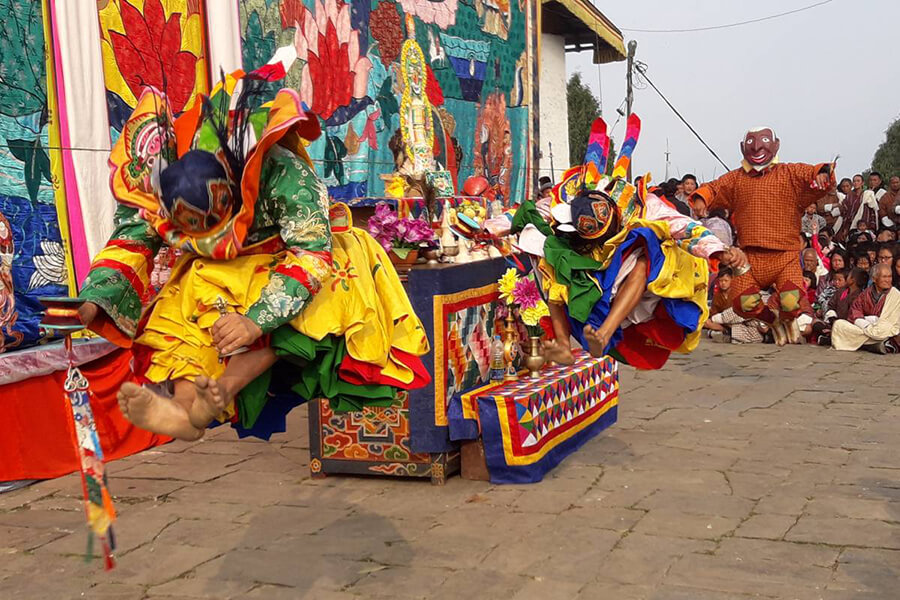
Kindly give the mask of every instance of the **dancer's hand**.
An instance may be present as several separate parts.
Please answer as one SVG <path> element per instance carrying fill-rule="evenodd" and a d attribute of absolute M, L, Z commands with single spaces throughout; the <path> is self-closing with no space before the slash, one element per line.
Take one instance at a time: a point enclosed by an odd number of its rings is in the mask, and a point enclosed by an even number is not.
<path fill-rule="evenodd" d="M 251 345 L 262 336 L 262 330 L 252 320 L 245 316 L 237 313 L 228 313 L 218 319 L 212 328 L 213 341 L 220 355 L 224 356 L 228 355 L 242 347 Z"/>
<path fill-rule="evenodd" d="M 719 257 L 720 261 L 726 266 L 736 270 L 741 270 L 749 266 L 748 260 L 745 253 L 740 248 L 730 247 L 721 253 Z"/>
<path fill-rule="evenodd" d="M 831 186 L 831 174 L 823 172 L 817 174 L 815 178 L 815 186 L 819 189 L 824 191 L 829 189 Z"/>
<path fill-rule="evenodd" d="M 95 320 L 99 312 L 99 306 L 91 302 L 85 302 L 78 308 L 78 315 L 83 325 L 88 326 Z"/>

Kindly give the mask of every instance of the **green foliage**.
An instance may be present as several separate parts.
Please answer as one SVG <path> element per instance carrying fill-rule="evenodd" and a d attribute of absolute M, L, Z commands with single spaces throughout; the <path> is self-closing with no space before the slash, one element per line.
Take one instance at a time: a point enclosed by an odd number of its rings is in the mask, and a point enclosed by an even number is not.
<path fill-rule="evenodd" d="M 13 156 L 24 163 L 25 184 L 32 202 L 36 202 L 42 180 L 50 181 L 52 177 L 49 157 L 42 145 L 40 137 L 32 141 L 16 140 L 9 140 L 8 145 L 10 151 Z"/>
<path fill-rule="evenodd" d="M 583 162 L 593 121 L 600 116 L 600 107 L 599 102 L 588 87 L 582 82 L 580 73 L 574 73 L 567 83 L 568 131 L 570 155 L 570 165 L 577 165 Z"/>
<path fill-rule="evenodd" d="M 614 138 L 610 137 L 610 146 L 606 172 L 607 175 L 611 175 L 614 168 L 617 156 L 616 145 Z"/>
<path fill-rule="evenodd" d="M 18 0 L 0 0 L 0 16 L 3 20 L 3 25 L 0 29 L 0 114 L 16 117 L 30 115 L 44 110 L 46 105 L 46 82 L 44 61 L 45 55 L 41 1 L 22 2 Z"/>
<path fill-rule="evenodd" d="M 879 147 L 875 153 L 872 164 L 872 170 L 880 172 L 886 182 L 892 175 L 900 175 L 900 119 L 895 119 L 888 128 L 886 132 L 886 139 Z"/>

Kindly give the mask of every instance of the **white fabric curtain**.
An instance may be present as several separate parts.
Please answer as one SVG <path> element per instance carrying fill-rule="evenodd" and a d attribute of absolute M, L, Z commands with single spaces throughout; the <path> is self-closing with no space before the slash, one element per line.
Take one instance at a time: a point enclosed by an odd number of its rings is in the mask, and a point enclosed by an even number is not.
<path fill-rule="evenodd" d="M 50 0 L 51 18 L 53 32 L 63 151 L 63 158 L 71 238 L 76 276 L 79 283 L 83 280 L 89 268 L 91 258 L 102 249 L 112 232 L 115 203 L 109 188 L 109 169 L 108 164 L 110 137 L 101 51 L 100 28 L 96 1 Z"/>
<path fill-rule="evenodd" d="M 214 0 L 206 3 L 207 19 L 207 30 L 209 54 L 209 62 L 212 86 L 219 80 L 220 72 L 230 73 L 242 67 L 240 25 L 238 0 Z"/>

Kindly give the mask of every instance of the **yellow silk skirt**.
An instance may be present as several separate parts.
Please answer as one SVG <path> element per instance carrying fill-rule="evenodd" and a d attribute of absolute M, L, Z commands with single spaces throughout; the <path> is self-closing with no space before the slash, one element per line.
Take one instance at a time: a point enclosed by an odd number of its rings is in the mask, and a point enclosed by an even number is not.
<path fill-rule="evenodd" d="M 394 356 L 394 349 L 421 357 L 428 352 L 429 346 L 425 332 L 388 257 L 379 244 L 363 230 L 354 228 L 332 235 L 332 271 L 330 277 L 323 280 L 319 291 L 289 326 L 318 341 L 329 335 L 344 336 L 349 356 L 357 360 L 379 366 L 383 375 L 407 384 L 415 378 L 413 371 Z M 230 312 L 244 313 L 258 301 L 274 267 L 281 262 L 282 255 L 263 254 L 243 256 L 227 262 L 185 255 L 174 268 L 172 276 L 149 309 L 150 313 L 135 342 L 151 349 L 146 378 L 152 382 L 182 379 L 192 380 L 200 375 L 217 378 L 226 370 L 213 344 L 211 329 L 220 315 L 215 303 L 221 298 Z"/>

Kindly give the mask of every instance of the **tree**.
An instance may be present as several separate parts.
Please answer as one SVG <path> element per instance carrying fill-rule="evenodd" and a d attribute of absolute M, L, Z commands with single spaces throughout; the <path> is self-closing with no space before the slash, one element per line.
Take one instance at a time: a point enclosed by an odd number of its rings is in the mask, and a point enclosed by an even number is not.
<path fill-rule="evenodd" d="M 900 175 L 900 119 L 896 119 L 891 123 L 886 132 L 886 139 L 879 147 L 875 153 L 872 164 L 872 170 L 878 171 L 886 180 L 894 175 Z"/>
<path fill-rule="evenodd" d="M 600 116 L 600 107 L 599 102 L 588 87 L 582 82 L 581 74 L 576 72 L 570 78 L 567 84 L 568 132 L 571 165 L 578 165 L 583 161 L 593 121 Z"/>
<path fill-rule="evenodd" d="M 574 73 L 567 83 L 567 95 L 570 159 L 570 165 L 578 165 L 583 162 L 593 121 L 601 115 L 599 102 L 588 87 L 582 82 L 580 73 Z M 616 158 L 615 141 L 611 138 L 606 174 L 611 174 Z"/>

